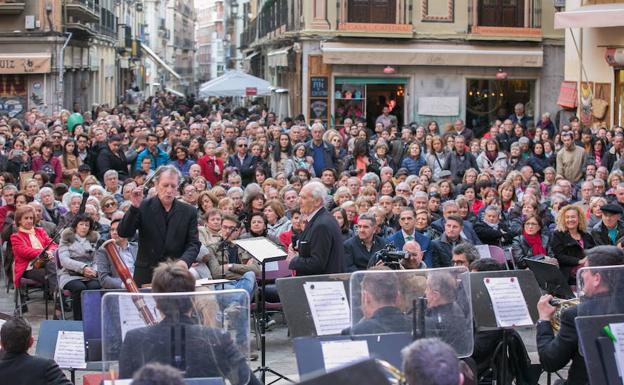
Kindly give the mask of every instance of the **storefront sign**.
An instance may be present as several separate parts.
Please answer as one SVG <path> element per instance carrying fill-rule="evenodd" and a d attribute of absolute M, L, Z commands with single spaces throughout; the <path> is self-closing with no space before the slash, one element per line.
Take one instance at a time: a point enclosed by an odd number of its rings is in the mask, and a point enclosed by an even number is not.
<path fill-rule="evenodd" d="M 50 55 L 34 55 L 22 54 L 20 55 L 0 55 L 0 74 L 17 74 L 40 73 L 50 73 Z"/>
<path fill-rule="evenodd" d="M 459 97 L 420 97 L 418 100 L 418 114 L 428 116 L 459 116 Z"/>
<path fill-rule="evenodd" d="M 252 96 L 257 95 L 257 88 L 255 87 L 246 87 L 245 90 L 245 95 L 248 96 Z"/>
<path fill-rule="evenodd" d="M 324 98 L 328 96 L 328 77 L 324 76 L 314 76 L 310 78 L 311 80 L 311 85 L 310 96 L 314 98 Z"/>

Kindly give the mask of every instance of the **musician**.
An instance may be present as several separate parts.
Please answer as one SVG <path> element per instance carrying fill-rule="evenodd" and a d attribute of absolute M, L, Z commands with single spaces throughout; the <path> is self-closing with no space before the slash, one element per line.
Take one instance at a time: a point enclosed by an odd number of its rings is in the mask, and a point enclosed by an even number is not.
<path fill-rule="evenodd" d="M 436 385 L 460 385 L 464 384 L 464 376 L 460 369 L 460 362 L 454 349 L 446 343 L 436 338 L 426 338 L 417 340 L 405 348 L 401 351 L 403 359 L 403 370 L 407 385 L 417 385 L 421 384 Z"/>
<path fill-rule="evenodd" d="M 158 324 L 132 330 L 127 333 L 121 347 L 119 359 L 120 378 L 129 378 L 146 363 L 153 362 L 172 364 L 171 352 L 173 352 L 171 331 L 174 326 L 183 328 L 179 335 L 186 339 L 179 344 L 185 348 L 184 357 L 185 367 L 181 368 L 187 378 L 208 377 L 225 377 L 234 385 L 259 384 L 247 365 L 245 358 L 237 348 L 228 334 L 220 330 L 206 326 L 199 326 L 192 318 L 193 302 L 189 300 L 169 300 L 165 298 L 156 298 L 156 304 L 164 319 Z M 162 263 L 154 270 L 152 284 L 152 293 L 186 293 L 195 291 L 195 280 L 189 271 L 178 263 L 168 261 Z"/>
<path fill-rule="evenodd" d="M 457 302 L 457 297 L 458 285 L 456 279 L 448 272 L 441 271 L 439 272 L 433 272 L 428 275 L 425 291 L 425 296 L 427 300 L 427 308 L 425 314 L 425 328 L 428 336 L 435 336 L 450 344 L 459 352 L 465 352 L 469 350 L 469 341 L 464 336 L 471 326 L 466 317 L 463 311 Z"/>
<path fill-rule="evenodd" d="M 3 354 L 0 360 L 0 376 L 2 384 L 23 385 L 72 385 L 58 366 L 54 360 L 30 355 L 28 353 L 34 342 L 32 335 L 32 329 L 29 323 L 25 320 L 21 318 L 13 318 L 4 323 L 0 331 L 0 340 Z"/>
<path fill-rule="evenodd" d="M 20 279 L 23 276 L 43 284 L 47 282 L 48 292 L 54 293 L 57 285 L 56 268 L 52 252 L 58 247 L 55 243 L 51 243 L 51 245 L 43 256 L 47 261 L 42 268 L 38 268 L 33 265 L 34 261 L 48 244 L 52 241 L 43 228 L 38 227 L 34 227 L 35 210 L 29 205 L 25 205 L 16 210 L 15 215 L 15 222 L 17 225 L 17 232 L 13 233 L 10 238 L 14 259 L 14 281 L 16 286 L 19 286 Z"/>
<path fill-rule="evenodd" d="M 560 317 L 560 332 L 555 335 L 551 324 L 551 320 L 556 310 L 549 302 L 554 298 L 550 295 L 545 295 L 541 297 L 537 305 L 539 316 L 536 339 L 540 362 L 545 370 L 552 372 L 559 370 L 566 366 L 570 360 L 572 361 L 568 374 L 567 385 L 583 385 L 588 383 L 588 378 L 584 361 L 579 352 L 578 341 L 578 336 L 575 325 L 575 319 L 578 314 L 589 315 L 599 315 L 607 313 L 608 303 L 611 298 L 613 288 L 608 276 L 600 272 L 589 269 L 583 272 L 584 290 L 588 300 L 576 306 L 563 310 Z M 615 246 L 598 246 L 584 252 L 589 267 L 620 265 L 624 264 L 624 251 Z"/>
<path fill-rule="evenodd" d="M 363 318 L 351 328 L 343 329 L 342 334 L 352 334 L 356 335 L 369 334 L 387 333 L 410 332 L 412 329 L 410 319 L 400 310 L 401 302 L 400 286 L 398 276 L 393 273 L 371 273 L 364 276 L 361 285 L 361 309 L 363 314 Z"/>
<path fill-rule="evenodd" d="M 176 199 L 178 186 L 181 178 L 178 170 L 172 166 L 161 166 L 154 175 L 156 196 L 143 200 L 143 186 L 135 188 L 132 193 L 131 200 L 132 205 L 125 214 L 118 227 L 118 234 L 123 237 L 132 238 L 137 230 L 139 234 L 139 246 L 137 258 L 135 265 L 134 278 L 136 284 L 140 286 L 151 281 L 152 270 L 161 262 L 169 258 L 176 260 L 182 266 L 190 266 L 196 259 L 199 252 L 200 242 L 198 238 L 197 209 Z"/>
<path fill-rule="evenodd" d="M 98 275 L 98 279 L 102 288 L 107 289 L 122 289 L 125 287 L 123 282 L 110 260 L 105 250 L 101 247 L 96 251 L 95 258 Z M 134 271 L 134 267 L 138 251 L 138 246 L 136 242 L 129 242 L 127 238 L 120 237 L 117 231 L 119 225 L 120 219 L 113 219 L 110 226 L 110 236 L 115 242 L 115 246 L 124 263 L 132 275 Z"/>
<path fill-rule="evenodd" d="M 82 320 L 81 301 L 81 293 L 85 290 L 93 290 L 100 289 L 101 287 L 97 277 L 97 272 L 94 259 L 94 255 L 99 235 L 93 228 L 93 220 L 85 214 L 78 214 L 73 221 L 71 227 L 65 229 L 61 234 L 61 239 L 59 247 L 59 258 L 62 268 L 59 272 L 59 284 L 62 288 L 71 292 L 72 298 L 72 304 L 74 320 Z"/>

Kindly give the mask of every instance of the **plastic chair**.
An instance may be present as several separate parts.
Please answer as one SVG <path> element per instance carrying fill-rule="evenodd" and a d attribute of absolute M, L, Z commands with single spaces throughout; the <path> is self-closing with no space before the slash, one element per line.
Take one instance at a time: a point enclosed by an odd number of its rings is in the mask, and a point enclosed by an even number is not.
<path fill-rule="evenodd" d="M 509 268 L 507 264 L 507 258 L 506 258 L 504 250 L 500 247 L 492 245 L 489 245 L 489 250 L 491 258 L 495 260 L 498 263 L 504 266 L 508 270 Z"/>

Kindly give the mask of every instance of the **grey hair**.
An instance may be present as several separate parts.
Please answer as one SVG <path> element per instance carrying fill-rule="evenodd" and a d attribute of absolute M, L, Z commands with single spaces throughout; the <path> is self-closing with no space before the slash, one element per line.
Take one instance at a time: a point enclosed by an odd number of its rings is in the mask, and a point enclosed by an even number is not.
<path fill-rule="evenodd" d="M 476 260 L 480 259 L 480 255 L 476 247 L 472 244 L 466 242 L 462 242 L 457 245 L 453 248 L 452 253 L 455 255 L 463 254 L 466 258 L 469 264 Z"/>
<path fill-rule="evenodd" d="M 166 173 L 168 173 L 176 175 L 178 181 L 178 185 L 181 180 L 182 180 L 182 176 L 180 172 L 175 166 L 169 165 L 164 165 L 157 168 L 154 174 L 154 185 L 158 184 L 160 180 L 161 177 Z"/>
<path fill-rule="evenodd" d="M 117 171 L 113 169 L 108 169 L 104 174 L 104 179 L 108 179 L 106 178 L 113 176 L 117 178 L 119 177 L 119 175 Z"/>
<path fill-rule="evenodd" d="M 359 216 L 358 221 L 358 222 L 362 220 L 367 220 L 371 222 L 373 226 L 375 226 L 377 225 L 376 220 L 376 216 L 375 218 L 374 214 L 369 214 L 368 212 Z"/>
<path fill-rule="evenodd" d="M 309 190 L 311 194 L 313 199 L 317 200 L 320 199 L 323 203 L 323 205 L 326 201 L 327 197 L 327 189 L 322 183 L 315 181 L 306 184 L 304 187 L 305 188 Z"/>
<path fill-rule="evenodd" d="M 249 141 L 247 137 L 243 136 L 238 136 L 240 137 L 237 137 L 235 141 L 236 143 L 240 142 L 244 142 L 245 144 L 249 144 Z"/>
<path fill-rule="evenodd" d="M 226 196 L 229 197 L 236 192 L 239 192 L 241 195 L 241 199 L 244 193 L 243 189 L 239 187 L 232 187 L 226 192 Z"/>
<path fill-rule="evenodd" d="M 455 351 L 450 345 L 436 338 L 424 338 L 416 341 L 404 348 L 401 352 L 403 359 L 403 370 L 408 385 L 458 385 L 460 376 L 459 360 Z"/>
<path fill-rule="evenodd" d="M 390 167 L 389 166 L 385 166 L 380 169 L 380 174 L 384 172 L 385 171 L 391 171 L 394 175 L 394 170 Z"/>
<path fill-rule="evenodd" d="M 459 205 L 454 200 L 450 200 L 443 203 L 442 204 L 442 212 L 443 212 L 448 208 L 452 206 L 457 207 L 459 210 Z"/>
<path fill-rule="evenodd" d="M 362 178 L 362 183 L 364 184 L 369 182 L 370 181 L 374 181 L 375 185 L 375 188 L 378 188 L 381 182 L 380 178 L 379 177 L 376 173 L 368 172 Z"/>
<path fill-rule="evenodd" d="M 418 190 L 413 193 L 413 198 L 426 198 L 424 199 L 428 200 L 428 194 L 426 192 Z"/>
<path fill-rule="evenodd" d="M 48 187 L 42 187 L 39 192 L 39 195 L 48 193 L 53 195 L 54 193 L 52 188 Z"/>
<path fill-rule="evenodd" d="M 501 212 L 500 208 L 494 205 L 489 205 L 485 208 L 484 212 L 489 212 L 487 211 L 494 212 L 499 216 Z"/>
<path fill-rule="evenodd" d="M 325 130 L 324 126 L 320 123 L 315 123 L 310 127 L 310 131 L 311 130 L 319 128 L 324 131 Z"/>
<path fill-rule="evenodd" d="M 2 189 L 3 193 L 5 191 L 18 191 L 18 188 L 13 184 L 6 184 Z"/>

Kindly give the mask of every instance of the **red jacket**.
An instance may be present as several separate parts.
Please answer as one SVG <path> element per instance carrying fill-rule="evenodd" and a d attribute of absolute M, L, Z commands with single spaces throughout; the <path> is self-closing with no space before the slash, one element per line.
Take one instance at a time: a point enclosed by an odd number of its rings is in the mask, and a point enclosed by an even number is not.
<path fill-rule="evenodd" d="M 221 181 L 224 171 L 224 163 L 222 159 L 218 157 L 211 157 L 206 155 L 198 159 L 197 163 L 201 168 L 201 172 L 203 177 L 213 186 L 217 185 L 219 181 Z M 215 174 L 215 162 L 219 169 L 219 174 Z"/>
<path fill-rule="evenodd" d="M 17 285 L 23 274 L 26 270 L 30 262 L 38 256 L 42 249 L 34 249 L 31 244 L 29 234 L 19 231 L 17 231 L 11 235 L 10 240 L 14 258 L 14 281 Z M 37 227 L 35 229 L 35 235 L 44 248 L 51 240 L 43 228 Z M 53 243 L 48 250 L 52 251 L 56 249 L 57 245 Z"/>
<path fill-rule="evenodd" d="M 0 207 L 0 226 L 4 226 L 5 220 L 8 214 L 11 213 L 15 212 L 16 208 L 14 205 L 7 205 Z"/>
<path fill-rule="evenodd" d="M 60 183 L 62 178 L 62 169 L 61 164 L 58 158 L 53 156 L 48 162 L 45 161 L 42 156 L 33 156 L 31 167 L 32 171 L 37 172 L 41 170 L 45 164 L 49 163 L 54 172 L 54 179 L 50 182 L 56 183 Z"/>

